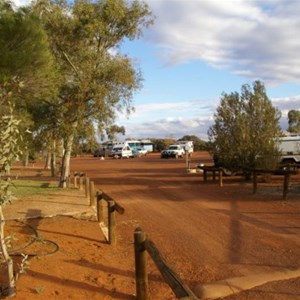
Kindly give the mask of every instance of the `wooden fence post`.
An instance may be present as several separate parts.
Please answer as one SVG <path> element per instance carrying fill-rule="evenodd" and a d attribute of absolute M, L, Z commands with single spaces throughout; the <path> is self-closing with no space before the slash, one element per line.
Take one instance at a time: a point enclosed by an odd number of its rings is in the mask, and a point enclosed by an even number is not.
<path fill-rule="evenodd" d="M 90 204 L 90 206 L 95 206 L 95 192 L 94 185 L 94 181 L 90 181 L 89 188 Z"/>
<path fill-rule="evenodd" d="M 135 261 L 135 267 L 136 289 L 136 299 L 139 300 L 147 300 L 148 298 L 148 288 L 147 265 L 147 261 L 146 250 L 144 246 L 144 242 L 146 238 L 146 236 L 142 229 L 138 227 L 135 231 L 134 234 L 134 239 Z"/>
<path fill-rule="evenodd" d="M 79 177 L 80 175 L 79 180 L 79 189 L 82 190 L 83 190 L 83 181 L 85 174 L 86 173 L 80 173 Z"/>
<path fill-rule="evenodd" d="M 87 199 L 91 198 L 90 197 L 90 178 L 86 177 L 85 180 L 85 194 Z"/>
<path fill-rule="evenodd" d="M 221 169 L 220 168 L 218 172 L 219 180 L 219 186 L 222 187 L 223 187 L 223 170 Z"/>
<path fill-rule="evenodd" d="M 205 183 L 207 180 L 207 170 L 205 169 L 203 169 L 203 177 Z"/>
<path fill-rule="evenodd" d="M 99 191 L 98 190 L 96 194 L 97 206 L 97 219 L 99 223 L 100 223 L 104 222 L 103 211 L 102 200 L 103 202 L 103 193 Z"/>
<path fill-rule="evenodd" d="M 115 216 L 115 202 L 110 200 L 109 202 L 108 200 L 108 228 L 109 242 L 111 245 L 115 245 L 116 243 L 115 229 L 116 225 Z"/>
<path fill-rule="evenodd" d="M 74 172 L 74 187 L 77 188 L 78 186 L 78 172 Z"/>

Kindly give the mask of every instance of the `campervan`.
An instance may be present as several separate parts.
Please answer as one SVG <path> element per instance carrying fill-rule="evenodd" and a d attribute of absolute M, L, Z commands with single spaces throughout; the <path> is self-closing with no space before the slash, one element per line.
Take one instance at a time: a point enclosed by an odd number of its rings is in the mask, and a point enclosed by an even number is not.
<path fill-rule="evenodd" d="M 181 145 L 184 148 L 185 152 L 191 155 L 192 152 L 193 154 L 194 150 L 193 141 L 186 141 L 180 140 L 176 142 L 177 145 Z"/>
<path fill-rule="evenodd" d="M 300 137 L 299 135 L 297 136 L 291 136 L 281 137 L 279 140 L 279 151 L 281 152 L 280 161 L 281 163 L 286 164 L 299 164 L 300 167 Z"/>

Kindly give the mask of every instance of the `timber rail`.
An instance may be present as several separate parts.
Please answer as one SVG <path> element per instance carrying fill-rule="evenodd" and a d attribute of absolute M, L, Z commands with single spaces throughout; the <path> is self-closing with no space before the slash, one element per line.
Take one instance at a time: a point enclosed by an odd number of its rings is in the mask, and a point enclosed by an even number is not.
<path fill-rule="evenodd" d="M 170 287 L 178 299 L 185 299 L 194 300 L 198 299 L 192 291 L 171 268 L 162 256 L 154 242 L 147 238 L 145 233 L 139 226 L 134 233 L 135 264 L 136 288 L 136 300 L 148 300 L 148 286 L 147 263 L 147 259 L 146 254 L 148 253 L 152 259 L 166 282 Z"/>

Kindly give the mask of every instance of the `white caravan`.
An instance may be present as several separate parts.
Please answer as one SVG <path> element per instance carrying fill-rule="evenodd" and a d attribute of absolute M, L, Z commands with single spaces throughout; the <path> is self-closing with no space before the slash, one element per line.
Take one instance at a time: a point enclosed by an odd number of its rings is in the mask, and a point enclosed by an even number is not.
<path fill-rule="evenodd" d="M 299 164 L 300 166 L 300 137 L 299 135 L 297 136 L 291 136 L 283 137 L 279 138 L 279 150 L 281 153 L 280 162 L 286 164 Z"/>
<path fill-rule="evenodd" d="M 177 145 L 181 145 L 184 149 L 186 153 L 190 154 L 194 152 L 194 150 L 193 141 L 177 141 L 176 143 Z"/>

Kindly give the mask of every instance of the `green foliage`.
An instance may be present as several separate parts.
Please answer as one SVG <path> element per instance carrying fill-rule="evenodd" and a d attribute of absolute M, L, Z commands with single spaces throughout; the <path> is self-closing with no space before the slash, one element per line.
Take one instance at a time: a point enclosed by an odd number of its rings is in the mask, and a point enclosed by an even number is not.
<path fill-rule="evenodd" d="M 0 86 L 0 104 L 4 109 L 0 117 L 0 162 L 2 172 L 7 173 L 9 172 L 11 164 L 13 161 L 18 159 L 20 154 L 19 143 L 18 143 L 21 138 L 19 128 L 20 120 L 16 118 L 14 113 L 15 107 L 14 101 L 13 94 L 12 90 L 21 85 L 15 80 L 10 83 L 5 83 Z"/>
<path fill-rule="evenodd" d="M 112 118 L 113 114 L 112 109 L 121 104 L 120 99 L 127 100 L 132 96 L 132 90 L 139 87 L 140 76 L 139 72 L 134 70 L 133 64 L 128 57 L 117 54 L 112 54 L 112 50 L 116 51 L 122 40 L 126 38 L 132 39 L 140 35 L 142 26 L 147 26 L 151 21 L 148 6 L 135 0 L 129 5 L 124 1 L 101 1 L 97 2 L 83 1 L 78 1 L 70 5 L 63 1 L 59 2 L 46 2 L 42 0 L 34 3 L 33 10 L 39 14 L 47 32 L 53 53 L 60 68 L 61 73 L 65 80 L 60 92 L 60 109 L 63 113 L 68 114 L 69 119 L 87 118 L 92 116 L 102 120 L 106 117 Z"/>
<path fill-rule="evenodd" d="M 170 145 L 175 143 L 177 141 L 174 139 L 170 138 L 158 139 L 152 138 L 151 141 L 153 144 L 154 151 L 160 152 L 165 149 Z"/>
<path fill-rule="evenodd" d="M 26 86 L 22 91 L 22 100 L 24 101 L 25 97 L 31 101 L 36 97 L 46 94 L 49 94 L 50 88 L 57 81 L 58 77 L 55 71 L 53 58 L 50 50 L 47 35 L 43 28 L 39 19 L 32 13 L 24 9 L 18 11 L 8 10 L 4 13 L 0 14 L 0 82 L 5 82 L 14 78 L 18 78 L 24 82 Z"/>
<path fill-rule="evenodd" d="M 93 149 L 97 149 L 99 145 L 99 144 L 96 139 L 96 136 L 95 129 L 92 123 L 91 124 L 88 120 L 81 123 L 79 124 L 78 129 L 75 135 L 74 140 L 73 155 L 77 155 L 85 153 L 92 153 Z"/>
<path fill-rule="evenodd" d="M 233 171 L 243 168 L 274 168 L 278 152 L 276 145 L 276 141 L 281 132 L 279 125 L 280 112 L 272 106 L 271 102 L 267 96 L 264 86 L 259 80 L 253 83 L 252 88 L 248 85 L 242 85 L 241 94 L 236 92 L 222 95 L 221 102 L 214 116 L 215 124 L 211 126 L 208 132 L 210 142 L 212 146 L 212 151 L 219 165 Z"/>
<path fill-rule="evenodd" d="M 41 98 L 55 95 L 57 91 L 57 85 L 60 81 L 54 63 L 53 56 L 50 49 L 47 35 L 38 17 L 29 10 L 24 8 L 16 10 L 12 8 L 8 2 L 2 0 L 1 4 L 0 25 L 0 84 L 2 88 L 9 83 L 10 87 L 8 92 L 13 94 L 14 118 L 19 121 L 18 130 L 23 139 L 18 139 L 18 145 L 25 153 L 32 152 L 33 138 L 28 129 L 34 129 L 34 123 L 38 123 L 34 117 L 38 115 L 38 120 L 47 118 L 40 112 L 34 115 L 33 111 L 38 108 Z M 3 96 L 1 102 L 1 110 L 0 115 L 10 115 L 8 104 L 3 102 Z"/>
<path fill-rule="evenodd" d="M 150 12 L 147 5 L 139 1 L 134 1 L 129 4 L 121 0 L 107 0 L 94 2 L 86 1 L 78 1 L 70 5 L 65 2 L 53 2 L 37 1 L 33 8 L 41 17 L 48 34 L 52 49 L 64 79 L 64 83 L 61 87 L 58 103 L 61 114 L 59 121 L 63 125 L 66 132 L 72 131 L 72 123 L 91 118 L 95 121 L 107 123 L 114 119 L 116 110 L 125 108 L 129 113 L 132 109 L 131 104 L 132 93 L 140 87 L 141 76 L 139 71 L 128 57 L 116 52 L 124 38 L 132 39 L 139 36 L 143 26 L 148 26 L 152 21 Z"/>
<path fill-rule="evenodd" d="M 300 110 L 290 110 L 288 113 L 288 122 L 289 126 L 288 131 L 292 133 L 295 133 L 300 134 Z"/>
<path fill-rule="evenodd" d="M 0 104 L 5 108 L 6 114 L 2 114 L 0 117 L 0 157 L 1 173 L 9 173 L 12 162 L 18 159 L 21 152 L 19 148 L 19 144 L 20 136 L 19 128 L 20 120 L 16 119 L 14 115 L 13 93 L 11 91 L 13 85 L 18 85 L 16 81 L 11 84 L 6 83 L 0 86 Z M 0 205 L 9 202 L 14 198 L 10 190 L 10 181 L 4 181 L 0 179 Z"/>
<path fill-rule="evenodd" d="M 65 151 L 61 180 L 61 186 L 65 182 L 65 178 L 69 172 L 69 161 L 73 146 L 76 141 L 76 133 L 84 122 L 99 124 L 105 129 L 114 124 L 117 112 L 122 111 L 129 113 L 133 110 L 131 101 L 134 92 L 141 87 L 141 73 L 137 67 L 130 58 L 120 52 L 119 48 L 123 40 L 127 39 L 131 40 L 140 36 L 142 29 L 152 23 L 152 16 L 147 4 L 141 1 L 106 0 L 100 1 L 92 1 L 82 0 L 73 2 L 61 1 L 51 1 L 39 0 L 32 4 L 32 10 L 38 14 L 47 32 L 52 51 L 63 80 L 59 90 L 59 94 L 55 101 L 52 105 L 58 113 L 49 115 L 56 118 L 48 120 L 47 127 L 59 128 L 60 137 L 64 139 Z"/>
<path fill-rule="evenodd" d="M 108 139 L 110 140 L 114 140 L 116 139 L 116 135 L 119 134 L 125 135 L 125 130 L 124 126 L 112 125 L 106 129 Z"/>

